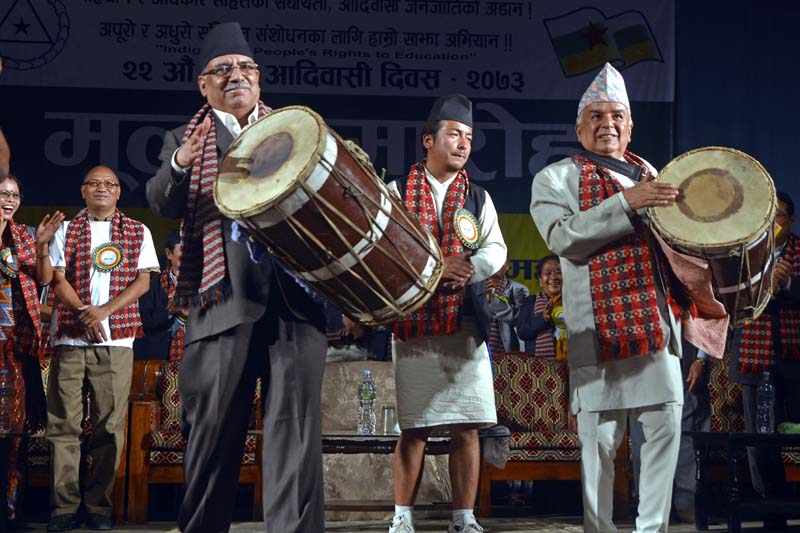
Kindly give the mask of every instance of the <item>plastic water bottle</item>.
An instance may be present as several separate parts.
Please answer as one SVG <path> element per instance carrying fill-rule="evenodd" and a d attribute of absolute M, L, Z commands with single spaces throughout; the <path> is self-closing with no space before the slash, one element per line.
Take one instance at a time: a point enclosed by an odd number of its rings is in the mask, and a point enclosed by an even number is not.
<path fill-rule="evenodd" d="M 775 395 L 774 386 L 770 380 L 770 372 L 764 372 L 758 386 L 757 391 L 756 429 L 758 433 L 770 434 L 774 432 L 774 407 Z"/>
<path fill-rule="evenodd" d="M 376 394 L 376 387 L 369 369 L 364 369 L 362 380 L 358 386 L 358 415 L 357 434 L 362 435 L 371 435 L 375 434 L 376 426 L 376 414 L 375 410 Z"/>
<path fill-rule="evenodd" d="M 11 417 L 13 406 L 13 398 L 15 392 L 10 381 L 8 369 L 2 369 L 0 372 L 0 434 L 9 433 L 11 430 Z"/>

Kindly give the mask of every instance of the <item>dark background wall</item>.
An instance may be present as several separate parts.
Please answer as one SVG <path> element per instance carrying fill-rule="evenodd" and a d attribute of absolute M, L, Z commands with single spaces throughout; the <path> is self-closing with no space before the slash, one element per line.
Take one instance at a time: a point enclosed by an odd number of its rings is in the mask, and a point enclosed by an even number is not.
<path fill-rule="evenodd" d="M 797 129 L 800 119 L 796 90 L 800 81 L 797 56 L 800 51 L 800 2 L 730 0 L 725 2 L 675 1 L 676 32 L 676 93 L 674 105 L 633 103 L 637 126 L 631 148 L 661 168 L 675 155 L 700 146 L 719 145 L 740 149 L 761 161 L 774 178 L 778 188 L 787 190 L 800 202 L 800 185 L 795 178 L 794 157 L 798 149 Z M 196 92 L 147 93 L 134 91 L 31 88 L 4 86 L 0 78 L 0 124 L 5 130 L 13 149 L 12 169 L 22 176 L 28 189 L 27 205 L 79 206 L 81 202 L 76 186 L 83 163 L 56 175 L 41 171 L 41 148 L 51 132 L 43 132 L 30 116 L 41 116 L 42 109 L 52 112 L 83 112 L 145 114 L 155 109 L 174 114 L 175 126 L 202 103 Z M 345 116 L 347 109 L 373 109 L 369 117 L 396 116 L 398 109 L 386 109 L 376 97 L 357 98 L 270 94 L 270 105 L 277 106 L 298 103 L 317 106 L 321 113 Z M 517 179 L 483 183 L 495 198 L 501 213 L 526 213 L 532 174 L 526 171 Z M 543 113 L 568 123 L 579 95 L 564 95 L 564 101 L 554 101 Z M 143 188 L 146 174 L 134 175 L 136 182 L 123 197 L 121 206 L 145 208 Z M 435 96 L 406 98 L 402 102 L 409 119 L 421 109 L 427 109 Z M 153 162 L 160 146 L 156 128 L 146 140 L 148 157 Z M 506 102 L 523 116 L 535 102 L 517 100 Z M 663 131 L 671 132 L 672 146 L 654 146 L 653 138 L 664 138 Z M 477 164 L 501 155 L 488 150 L 476 155 Z M 593 3 L 613 13 L 614 1 Z M 94 136 L 101 135 L 102 123 L 90 125 Z M 103 155 L 93 148 L 89 160 L 103 160 Z M 58 147 L 67 154 L 72 148 L 68 141 Z M 92 68 L 91 54 L 87 54 L 86 68 Z M 656 137 L 649 133 L 657 130 L 663 134 Z M 405 158 L 413 161 L 413 152 Z M 406 145 L 415 146 L 411 138 Z M 1 6 L 10 0 L 0 0 Z"/>
<path fill-rule="evenodd" d="M 676 6 L 676 32 L 677 54 L 674 147 L 675 155 L 701 146 L 718 145 L 739 149 L 758 159 L 773 177 L 777 187 L 790 193 L 796 202 L 800 203 L 800 181 L 798 177 L 796 158 L 800 149 L 800 99 L 798 95 L 800 78 L 800 2 L 763 1 L 699 2 L 680 0 Z"/>

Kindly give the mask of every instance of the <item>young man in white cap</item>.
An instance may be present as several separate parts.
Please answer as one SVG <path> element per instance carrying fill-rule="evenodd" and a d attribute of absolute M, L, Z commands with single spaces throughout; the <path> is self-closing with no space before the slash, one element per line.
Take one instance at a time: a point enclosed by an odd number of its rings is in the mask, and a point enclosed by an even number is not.
<path fill-rule="evenodd" d="M 401 433 L 395 452 L 394 467 L 395 514 L 389 533 L 414 533 L 412 509 L 422 472 L 426 440 L 434 428 L 448 429 L 450 434 L 450 475 L 453 493 L 453 517 L 448 532 L 478 533 L 483 531 L 473 514 L 479 478 L 480 458 L 478 428 L 494 425 L 496 420 L 492 375 L 487 345 L 490 321 L 483 282 L 505 264 L 507 253 L 492 200 L 485 190 L 469 181 L 465 167 L 471 152 L 472 130 L 472 104 L 465 96 L 456 94 L 440 98 L 434 105 L 422 134 L 422 143 L 427 152 L 427 158 L 412 166 L 409 175 L 390 184 L 411 212 L 416 215 L 438 240 L 444 254 L 444 272 L 435 293 L 425 305 L 394 325 L 394 356 L 398 417 Z"/>
<path fill-rule="evenodd" d="M 614 458 L 625 431 L 628 416 L 642 424 L 645 440 L 641 450 L 640 493 L 636 532 L 667 531 L 670 510 L 672 483 L 679 447 L 683 394 L 680 369 L 681 327 L 668 303 L 667 292 L 659 276 L 666 275 L 647 239 L 646 207 L 673 205 L 678 193 L 674 186 L 652 181 L 657 173 L 650 164 L 627 150 L 633 126 L 629 101 L 622 76 L 607 63 L 581 98 L 575 130 L 584 151 L 546 167 L 532 181 L 531 216 L 549 248 L 560 257 L 563 277 L 563 302 L 569 318 L 568 331 L 571 406 L 578 419 L 578 434 L 580 440 L 585 532 L 617 531 L 612 521 Z"/>
<path fill-rule="evenodd" d="M 212 196 L 219 163 L 236 136 L 248 125 L 271 111 L 260 100 L 258 65 L 238 23 L 217 24 L 206 36 L 199 62 L 203 67 L 197 85 L 207 101 L 188 125 L 166 132 L 159 171 L 147 184 L 148 201 L 153 209 L 164 216 L 183 219 L 181 257 L 174 299 L 178 307 L 189 307 L 184 353 L 180 370 L 181 430 L 188 440 L 184 458 L 185 495 L 179 511 L 178 524 L 182 532 L 213 533 L 230 529 L 241 463 L 257 376 L 262 378 L 264 440 L 262 447 L 264 519 L 266 531 L 282 533 L 322 533 L 324 529 L 320 397 L 327 343 L 323 307 L 267 254 L 257 263 L 251 260 L 246 246 L 233 239 L 233 221 L 219 213 Z"/>

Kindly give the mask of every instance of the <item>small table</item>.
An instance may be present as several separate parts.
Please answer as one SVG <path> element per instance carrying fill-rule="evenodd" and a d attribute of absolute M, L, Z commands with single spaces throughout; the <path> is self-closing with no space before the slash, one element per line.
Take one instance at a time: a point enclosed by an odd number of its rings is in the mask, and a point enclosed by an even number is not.
<path fill-rule="evenodd" d="M 359 453 L 388 454 L 393 454 L 400 434 L 386 434 L 360 435 L 353 431 L 334 431 L 322 433 L 322 447 L 323 453 L 355 454 Z M 325 503 L 326 510 L 353 511 L 357 510 L 368 511 L 382 511 L 394 509 L 394 501 L 350 501 L 338 500 Z M 425 455 L 441 455 L 449 453 L 450 440 L 449 433 L 432 433 L 426 444 Z M 502 425 L 478 431 L 482 451 L 485 438 L 501 438 L 510 436 L 510 430 Z M 421 504 L 415 504 L 415 509 L 422 510 L 436 509 L 449 504 L 444 502 L 434 502 L 429 505 Z"/>
<path fill-rule="evenodd" d="M 385 455 L 394 453 L 399 434 L 385 434 L 363 435 L 358 434 L 354 431 L 332 431 L 322 433 L 322 453 L 354 454 L 365 453 Z M 394 509 L 394 502 L 387 500 L 334 500 L 325 502 L 325 509 L 333 511 L 388 511 Z M 449 435 L 431 435 L 425 447 L 425 453 L 429 455 L 441 455 L 449 452 Z M 428 505 L 420 504 L 414 505 L 417 510 L 428 510 L 445 506 L 444 502 L 435 502 Z"/>
<path fill-rule="evenodd" d="M 775 499 L 744 497 L 740 494 L 738 469 L 741 459 L 746 460 L 746 448 L 751 446 L 760 447 L 800 447 L 800 434 L 785 434 L 775 433 L 771 434 L 724 432 L 685 432 L 684 434 L 693 438 L 697 463 L 695 505 L 695 525 L 697 530 L 708 530 L 708 493 L 706 485 L 706 477 L 708 465 L 708 455 L 711 450 L 720 450 L 726 453 L 728 464 L 728 482 L 729 486 L 728 507 L 728 530 L 733 533 L 740 533 L 743 511 L 755 511 L 763 514 L 774 515 L 796 514 L 800 508 L 800 497 Z"/>

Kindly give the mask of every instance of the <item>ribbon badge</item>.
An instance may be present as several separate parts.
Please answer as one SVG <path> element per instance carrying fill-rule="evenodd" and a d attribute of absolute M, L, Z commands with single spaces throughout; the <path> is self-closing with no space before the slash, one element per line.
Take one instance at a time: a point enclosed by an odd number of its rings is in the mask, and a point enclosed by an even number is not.
<path fill-rule="evenodd" d="M 0 253 L 0 270 L 10 278 L 15 278 L 18 276 L 19 268 L 19 263 L 17 257 L 10 248 L 4 248 Z"/>
<path fill-rule="evenodd" d="M 465 247 L 472 250 L 479 248 L 480 234 L 478 221 L 474 215 L 469 211 L 462 208 L 455 213 L 454 222 L 455 231 L 458 238 Z"/>
<path fill-rule="evenodd" d="M 121 265 L 123 258 L 122 248 L 113 243 L 109 242 L 100 245 L 92 250 L 92 256 L 95 268 L 101 272 L 111 272 L 117 269 Z"/>

